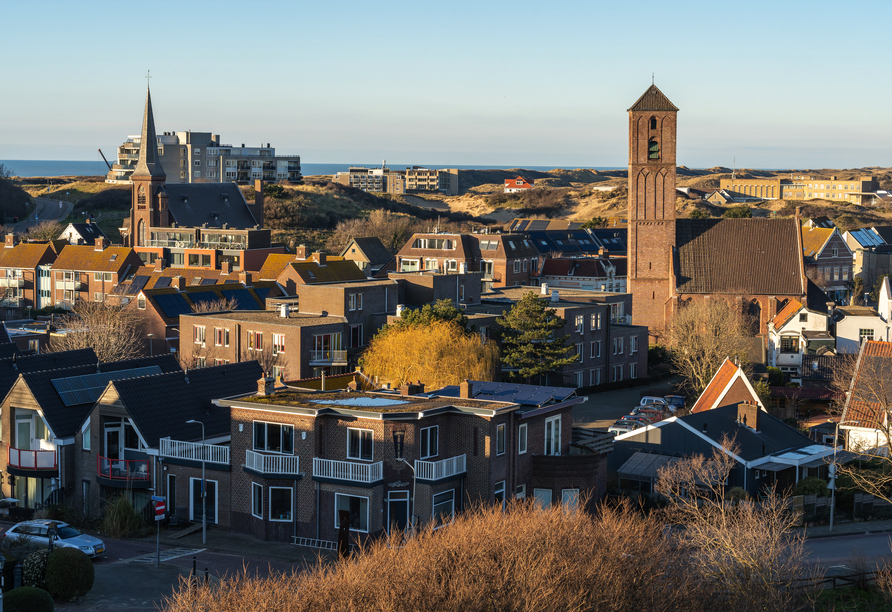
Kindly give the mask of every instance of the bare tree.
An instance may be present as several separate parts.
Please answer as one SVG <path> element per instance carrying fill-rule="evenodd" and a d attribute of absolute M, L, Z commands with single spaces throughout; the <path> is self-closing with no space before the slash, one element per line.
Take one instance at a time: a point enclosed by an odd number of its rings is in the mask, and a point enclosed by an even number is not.
<path fill-rule="evenodd" d="M 328 243 L 328 248 L 333 252 L 339 253 L 349 243 L 352 238 L 363 237 L 378 237 L 391 253 L 396 253 L 407 241 L 411 236 L 413 232 L 421 230 L 418 220 L 413 217 L 391 213 L 379 209 L 371 212 L 367 219 L 352 219 L 338 223 Z"/>
<path fill-rule="evenodd" d="M 692 302 L 679 309 L 670 320 L 662 338 L 670 354 L 670 361 L 674 371 L 685 379 L 685 385 L 694 398 L 700 395 L 716 372 L 725 358 L 732 358 L 746 370 L 749 365 L 748 349 L 751 341 L 750 322 L 746 316 L 723 299 L 706 299 Z"/>
<path fill-rule="evenodd" d="M 268 343 L 259 349 L 246 349 L 242 352 L 240 361 L 257 361 L 261 367 L 264 373 L 271 374 L 274 372 L 274 368 L 285 368 L 288 362 L 287 357 L 284 352 L 280 352 L 276 350 L 272 343 Z"/>
<path fill-rule="evenodd" d="M 73 312 L 58 319 L 57 328 L 63 331 L 53 336 L 50 343 L 50 350 L 58 352 L 92 347 L 101 362 L 113 362 L 142 356 L 145 343 L 140 329 L 141 319 L 136 312 L 103 302 L 77 301 L 73 308 Z"/>
<path fill-rule="evenodd" d="M 202 314 L 206 314 L 220 312 L 228 312 L 236 310 L 238 306 L 238 301 L 234 298 L 232 299 L 223 298 L 212 301 L 204 301 L 194 302 L 191 308 L 193 313 Z"/>
<path fill-rule="evenodd" d="M 41 241 L 50 241 L 58 238 L 64 228 L 60 223 L 52 220 L 45 220 L 27 229 L 27 235 L 29 239 Z"/>

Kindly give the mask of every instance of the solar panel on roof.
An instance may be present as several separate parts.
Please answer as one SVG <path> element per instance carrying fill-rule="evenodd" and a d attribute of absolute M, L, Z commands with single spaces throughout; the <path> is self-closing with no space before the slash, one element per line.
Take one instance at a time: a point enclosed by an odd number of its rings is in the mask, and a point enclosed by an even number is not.
<path fill-rule="evenodd" d="M 162 370 L 158 365 L 139 368 L 78 376 L 54 379 L 51 381 L 64 404 L 68 406 L 73 406 L 95 402 L 110 382 L 116 380 L 161 374 Z"/>
<path fill-rule="evenodd" d="M 226 299 L 236 301 L 236 310 L 256 310 L 258 306 L 248 290 L 244 289 L 240 289 L 236 290 L 225 290 L 221 292 Z"/>
<path fill-rule="evenodd" d="M 159 277 L 156 282 L 154 286 L 156 288 L 164 288 L 169 287 L 171 281 L 171 277 Z"/>
<path fill-rule="evenodd" d="M 172 318 L 177 317 L 182 314 L 186 314 L 191 312 L 191 308 L 181 294 L 162 294 L 154 296 L 155 301 L 161 309 L 165 316 Z"/>
<path fill-rule="evenodd" d="M 203 292 L 190 292 L 189 296 L 193 302 L 198 303 L 210 303 L 218 301 L 220 299 L 217 294 L 211 291 Z"/>
<path fill-rule="evenodd" d="M 524 220 L 519 223 L 517 227 L 517 231 L 522 231 L 526 228 L 529 223 L 529 221 L 528 220 Z"/>

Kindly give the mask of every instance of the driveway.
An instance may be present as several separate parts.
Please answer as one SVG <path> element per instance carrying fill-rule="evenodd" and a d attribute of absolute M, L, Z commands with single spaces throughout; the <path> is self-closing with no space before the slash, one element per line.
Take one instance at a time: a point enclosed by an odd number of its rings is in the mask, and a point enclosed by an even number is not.
<path fill-rule="evenodd" d="M 681 382 L 681 377 L 674 376 L 649 385 L 633 387 L 619 390 L 592 394 L 586 396 L 586 401 L 573 407 L 574 425 L 602 429 L 610 427 L 616 420 L 629 413 L 634 406 L 638 405 L 642 396 L 647 395 L 663 396 L 671 394 L 673 386 Z"/>

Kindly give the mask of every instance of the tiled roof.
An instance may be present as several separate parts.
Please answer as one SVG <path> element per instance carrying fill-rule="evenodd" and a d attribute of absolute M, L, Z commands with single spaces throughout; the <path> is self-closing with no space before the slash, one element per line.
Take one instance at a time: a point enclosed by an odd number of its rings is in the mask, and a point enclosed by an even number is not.
<path fill-rule="evenodd" d="M 509 188 L 518 188 L 525 189 L 532 188 L 533 184 L 521 176 L 518 176 L 514 179 L 505 179 L 504 183 L 504 187 Z"/>
<path fill-rule="evenodd" d="M 0 268 L 23 269 L 35 269 L 42 261 L 50 264 L 55 258 L 55 254 L 49 243 L 20 243 L 12 248 L 6 248 L 0 247 Z"/>
<path fill-rule="evenodd" d="M 361 281 L 366 279 L 365 275 L 353 261 L 345 260 L 334 260 L 328 259 L 325 266 L 321 266 L 315 261 L 292 262 L 290 265 L 305 284 L 312 284 L 355 281 Z"/>
<path fill-rule="evenodd" d="M 9 334 L 5 323 L 0 323 L 0 343 L 9 343 L 12 341 Z"/>
<path fill-rule="evenodd" d="M 695 413 L 709 410 L 722 395 L 725 391 L 728 385 L 733 379 L 739 368 L 730 359 L 726 358 L 703 392 L 692 407 L 691 412 Z"/>
<path fill-rule="evenodd" d="M 138 257 L 132 248 L 111 246 L 100 251 L 96 249 L 94 245 L 69 245 L 63 249 L 53 265 L 53 270 L 97 271 L 116 272 L 126 266 L 128 258 Z"/>
<path fill-rule="evenodd" d="M 848 363 L 856 358 L 854 355 L 846 354 L 826 354 L 822 355 L 811 355 L 803 356 L 802 378 L 808 380 L 826 381 L 828 382 L 832 380 L 834 372 L 848 367 Z"/>
<path fill-rule="evenodd" d="M 21 354 L 17 346 L 14 342 L 6 342 L 4 343 L 0 343 L 0 359 L 8 359 L 14 356 L 18 357 Z"/>
<path fill-rule="evenodd" d="M 510 223 L 509 230 L 511 232 L 547 231 L 554 230 L 572 230 L 581 229 L 583 222 L 571 221 L 560 219 L 554 220 L 542 219 L 516 218 Z"/>
<path fill-rule="evenodd" d="M 174 373 L 112 382 L 120 400 L 148 445 L 153 448 L 158 446 L 160 438 L 169 436 L 174 439 L 185 440 L 201 440 L 201 426 L 185 423 L 192 419 L 204 422 L 206 438 L 230 434 L 229 409 L 216 406 L 212 403 L 213 399 L 248 393 L 256 392 L 258 380 L 263 372 L 257 360 L 192 370 L 187 373 Z"/>
<path fill-rule="evenodd" d="M 780 330 L 803 306 L 797 299 L 791 299 L 775 317 L 772 321 L 775 330 Z"/>
<path fill-rule="evenodd" d="M 735 219 L 703 220 L 683 219 L 676 221 L 676 281 L 678 294 L 731 294 L 797 296 L 802 294 L 803 287 L 800 263 L 802 255 L 798 238 L 799 225 L 795 218 L 778 220 L 770 219 Z"/>
<path fill-rule="evenodd" d="M 133 271 L 127 272 L 131 284 L 140 284 L 140 289 L 152 289 L 156 287 L 160 278 L 171 279 L 181 275 L 185 280 L 187 285 L 199 285 L 213 279 L 214 284 L 238 283 L 240 277 L 239 272 L 224 273 L 220 270 L 212 270 L 185 268 L 166 268 L 159 272 L 152 266 L 142 266 Z M 137 282 L 137 277 L 146 277 L 145 282 Z M 164 286 L 169 286 L 170 282 L 167 282 Z"/>
<path fill-rule="evenodd" d="M 803 237 L 803 252 L 805 257 L 816 257 L 835 231 L 835 228 L 811 227 L 803 227 L 802 231 Z"/>
<path fill-rule="evenodd" d="M 372 266 L 385 264 L 393 257 L 387 249 L 379 238 L 375 237 L 360 237 L 352 240 L 366 257 Z M 352 247 L 349 243 L 341 254 L 342 257 L 346 256 L 347 250 Z"/>
<path fill-rule="evenodd" d="M 91 365 L 95 370 L 98 359 L 92 348 L 24 356 L 16 355 L 6 359 L 0 360 L 0 397 L 5 397 L 20 373 L 67 368 L 86 365 Z"/>
<path fill-rule="evenodd" d="M 678 111 L 679 109 L 673 104 L 667 98 L 653 83 L 645 92 L 628 110 L 631 111 Z"/>
<path fill-rule="evenodd" d="M 274 253 L 268 255 L 263 265 L 257 275 L 260 280 L 273 280 L 277 279 L 284 269 L 291 263 L 297 261 L 295 254 L 282 254 Z"/>
<path fill-rule="evenodd" d="M 887 381 L 892 377 L 892 342 L 867 341 L 862 344 L 849 396 L 842 417 L 843 421 L 860 421 L 859 426 L 870 428 L 881 428 L 887 416 L 886 412 L 892 405 L 892 389 Z"/>

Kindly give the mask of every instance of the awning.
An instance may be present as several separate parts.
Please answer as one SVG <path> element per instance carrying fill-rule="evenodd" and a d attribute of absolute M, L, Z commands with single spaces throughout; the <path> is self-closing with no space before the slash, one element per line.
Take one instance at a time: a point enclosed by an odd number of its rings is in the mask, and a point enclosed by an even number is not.
<path fill-rule="evenodd" d="M 786 469 L 795 467 L 797 466 L 785 463 L 773 462 L 769 462 L 755 466 L 753 469 L 760 470 L 764 470 L 773 472 L 777 472 L 782 471 Z"/>
<path fill-rule="evenodd" d="M 803 463 L 802 467 L 812 468 L 827 465 L 833 462 L 833 455 L 831 454 L 813 460 L 807 463 Z M 848 451 L 838 451 L 836 457 L 836 463 L 847 463 L 858 458 L 858 454 Z"/>
<path fill-rule="evenodd" d="M 651 481 L 656 479 L 659 469 L 664 466 L 672 464 L 680 460 L 680 458 L 671 456 L 637 451 L 617 470 L 620 477 Z"/>

